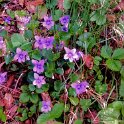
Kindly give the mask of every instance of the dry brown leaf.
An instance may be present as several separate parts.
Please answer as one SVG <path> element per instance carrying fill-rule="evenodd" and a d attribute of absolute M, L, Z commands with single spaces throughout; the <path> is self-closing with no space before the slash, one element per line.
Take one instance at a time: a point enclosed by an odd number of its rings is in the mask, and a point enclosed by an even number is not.
<path fill-rule="evenodd" d="M 0 62 L 0 72 L 2 68 L 2 67 L 5 63 L 6 62 L 2 62 L 1 64 Z"/>
<path fill-rule="evenodd" d="M 11 117 L 13 117 L 15 114 L 18 108 L 17 104 L 16 106 L 15 104 L 9 111 Z"/>
<path fill-rule="evenodd" d="M 5 106 L 8 108 L 11 107 L 12 104 L 14 100 L 12 96 L 12 94 L 8 93 L 6 93 L 4 99 Z"/>
<path fill-rule="evenodd" d="M 25 0 L 19 0 L 19 4 L 22 6 L 24 6 L 24 4 Z"/>
<path fill-rule="evenodd" d="M 5 104 L 3 99 L 0 99 L 0 106 L 5 106 Z"/>
<path fill-rule="evenodd" d="M 44 0 L 34 0 L 36 1 L 32 1 L 26 2 L 26 6 L 28 10 L 29 11 L 33 13 L 36 11 L 36 7 L 39 5 L 42 5 L 44 2 Z"/>
<path fill-rule="evenodd" d="M 63 4 L 64 0 L 58 0 L 58 1 L 57 5 L 60 10 L 63 10 L 64 9 Z"/>
<path fill-rule="evenodd" d="M 49 93 L 45 92 L 43 93 L 41 93 L 41 98 L 42 96 L 43 101 L 51 101 L 51 99 L 49 95 Z"/>
<path fill-rule="evenodd" d="M 122 1 L 114 8 L 114 11 L 123 11 L 124 9 L 124 0 L 120 0 Z"/>
<path fill-rule="evenodd" d="M 107 17 L 108 21 L 113 22 L 117 19 L 116 18 L 114 14 L 108 14 Z"/>
<path fill-rule="evenodd" d="M 10 75 L 8 80 L 6 86 L 9 87 L 11 86 L 14 80 L 14 75 Z"/>
<path fill-rule="evenodd" d="M 90 55 L 84 55 L 83 58 L 84 64 L 90 69 L 94 68 L 93 67 L 93 57 Z"/>

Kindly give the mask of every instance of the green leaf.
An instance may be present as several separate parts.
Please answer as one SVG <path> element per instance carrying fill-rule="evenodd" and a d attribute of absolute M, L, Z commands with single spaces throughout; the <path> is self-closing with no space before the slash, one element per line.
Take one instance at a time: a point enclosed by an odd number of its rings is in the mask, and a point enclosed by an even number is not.
<path fill-rule="evenodd" d="M 21 46 L 21 50 L 22 49 L 26 51 L 31 51 L 32 49 L 32 44 L 33 43 L 29 42 L 24 44 Z"/>
<path fill-rule="evenodd" d="M 21 119 L 19 120 L 24 121 L 28 119 L 27 110 L 24 110 L 22 113 L 22 117 L 19 118 Z"/>
<path fill-rule="evenodd" d="M 88 2 L 90 2 L 92 4 L 98 3 L 98 0 L 88 0 Z"/>
<path fill-rule="evenodd" d="M 51 113 L 54 119 L 55 118 L 59 118 L 64 110 L 64 104 L 62 103 L 56 103 L 53 108 L 51 112 Z"/>
<path fill-rule="evenodd" d="M 34 73 L 33 72 L 29 72 L 28 75 L 27 79 L 31 84 L 34 80 Z"/>
<path fill-rule="evenodd" d="M 124 116 L 124 103 L 122 103 L 122 107 L 121 111 L 123 118 Z"/>
<path fill-rule="evenodd" d="M 32 58 L 37 60 L 41 60 L 41 54 L 39 50 L 33 50 L 32 54 Z"/>
<path fill-rule="evenodd" d="M 124 79 L 124 65 L 121 69 L 120 73 L 122 78 Z"/>
<path fill-rule="evenodd" d="M 113 103 L 109 104 L 111 107 L 120 111 L 123 105 L 123 102 L 121 101 L 114 101 Z M 108 105 L 108 107 L 109 107 L 109 106 Z"/>
<path fill-rule="evenodd" d="M 4 108 L 0 106 L 0 121 L 5 122 L 6 122 L 6 118 L 7 120 L 6 115 L 5 113 L 4 115 L 3 109 Z"/>
<path fill-rule="evenodd" d="M 116 60 L 108 59 L 106 62 L 108 68 L 112 70 L 113 71 L 120 71 L 122 66 L 121 62 L 118 60 Z"/>
<path fill-rule="evenodd" d="M 120 59 L 118 60 L 124 59 L 124 49 L 122 48 L 116 48 L 118 49 L 114 50 L 114 52 L 112 56 L 113 59 Z"/>
<path fill-rule="evenodd" d="M 79 102 L 79 99 L 76 97 L 71 97 L 69 98 L 72 105 L 77 106 Z"/>
<path fill-rule="evenodd" d="M 0 30 L 0 36 L 6 38 L 7 36 L 7 31 L 6 30 L 2 30 L 1 32 Z"/>
<path fill-rule="evenodd" d="M 16 33 L 15 33 L 11 36 L 11 40 L 13 47 L 18 47 L 24 43 L 26 43 L 26 41 L 23 35 Z"/>
<path fill-rule="evenodd" d="M 70 95 L 68 96 L 72 96 L 76 97 L 76 93 L 75 89 L 70 87 L 69 90 L 68 94 Z"/>
<path fill-rule="evenodd" d="M 13 46 L 11 41 L 7 41 L 9 42 L 6 42 L 7 50 L 8 51 L 13 51 Z"/>
<path fill-rule="evenodd" d="M 83 120 L 78 120 L 80 119 L 76 120 L 75 120 L 74 124 L 83 124 L 82 121 Z"/>
<path fill-rule="evenodd" d="M 124 97 L 124 78 L 121 77 L 121 83 L 119 89 L 119 95 L 122 97 Z"/>
<path fill-rule="evenodd" d="M 30 95 L 27 93 L 21 93 L 20 98 L 19 100 L 21 101 L 19 102 L 26 103 L 29 101 Z"/>
<path fill-rule="evenodd" d="M 21 17 L 26 16 L 27 12 L 26 14 L 26 11 L 22 10 L 17 10 L 16 9 L 15 14 Z"/>
<path fill-rule="evenodd" d="M 36 93 L 40 94 L 41 93 L 44 91 L 40 88 L 36 88 Z"/>
<path fill-rule="evenodd" d="M 106 92 L 107 88 L 107 84 L 103 84 L 99 82 L 101 81 L 96 81 L 95 85 L 95 89 L 97 93 L 102 94 Z"/>
<path fill-rule="evenodd" d="M 25 35 L 24 33 L 25 38 L 29 39 L 33 38 L 33 32 L 30 30 L 25 30 Z"/>
<path fill-rule="evenodd" d="M 112 50 L 109 46 L 103 46 L 101 50 L 101 55 L 103 58 L 107 58 L 107 59 L 111 58 Z"/>
<path fill-rule="evenodd" d="M 107 124 L 109 124 L 107 123 L 114 124 L 109 122 L 114 122 L 117 120 L 118 120 L 118 118 L 120 115 L 120 111 L 117 110 L 113 108 L 108 108 L 104 109 L 99 112 L 101 120 L 105 121 Z"/>
<path fill-rule="evenodd" d="M 39 26 L 39 21 L 33 20 L 32 19 L 28 25 L 27 23 L 27 27 L 33 31 Z"/>
<path fill-rule="evenodd" d="M 57 68 L 55 72 L 58 74 L 63 75 L 64 73 L 64 72 L 63 68 Z"/>
<path fill-rule="evenodd" d="M 73 62 L 69 62 L 67 63 L 70 68 L 73 69 L 74 69 L 75 65 Z"/>
<path fill-rule="evenodd" d="M 31 91 L 35 91 L 35 86 L 33 84 L 29 84 L 29 90 Z"/>
<path fill-rule="evenodd" d="M 34 105 L 30 107 L 31 114 L 32 112 L 33 114 L 36 113 L 36 105 Z"/>
<path fill-rule="evenodd" d="M 58 103 L 56 104 L 55 104 L 52 110 L 53 111 L 48 112 L 50 113 L 42 114 L 40 115 L 37 120 L 37 124 L 42 124 L 47 121 L 50 120 L 52 120 L 56 118 L 59 118 L 64 110 L 64 104 L 62 103 Z"/>
<path fill-rule="evenodd" d="M 99 25 L 103 25 L 106 21 L 106 19 L 105 12 L 100 10 L 96 10 L 98 11 L 93 11 L 90 15 L 91 19 L 90 17 L 90 21 L 96 21 L 96 24 Z"/>
<path fill-rule="evenodd" d="M 39 98 L 38 99 L 38 94 L 31 94 L 30 97 L 30 101 L 35 104 L 38 102 Z"/>
<path fill-rule="evenodd" d="M 55 62 L 51 62 L 47 63 L 47 68 L 46 72 L 52 72 L 52 74 L 55 70 Z"/>
<path fill-rule="evenodd" d="M 49 121 L 47 120 L 52 120 L 53 118 L 51 114 L 52 113 L 48 113 L 44 114 L 41 114 L 39 117 L 38 115 L 37 124 L 45 124 L 43 123 Z"/>
<path fill-rule="evenodd" d="M 58 21 L 62 14 L 62 11 L 60 10 L 55 10 L 55 15 L 53 15 L 53 17 L 54 21 Z"/>
<path fill-rule="evenodd" d="M 38 19 L 42 19 L 45 15 L 47 15 L 48 8 L 47 10 L 46 6 L 38 6 Z"/>
<path fill-rule="evenodd" d="M 70 79 L 71 83 L 72 83 L 78 80 L 79 78 L 79 76 L 78 75 L 73 73 L 72 75 L 71 73 Z"/>
<path fill-rule="evenodd" d="M 22 85 L 21 88 L 22 92 L 23 92 L 27 93 L 29 90 L 28 85 Z"/>
<path fill-rule="evenodd" d="M 57 0 L 52 0 L 48 2 L 46 2 L 46 7 L 50 9 L 55 7 L 57 4 Z"/>
<path fill-rule="evenodd" d="M 70 0 L 64 0 L 63 5 L 65 10 L 66 10 L 70 9 L 71 5 Z"/>
<path fill-rule="evenodd" d="M 49 84 L 43 84 L 42 87 L 43 92 L 47 92 L 49 89 Z"/>
<path fill-rule="evenodd" d="M 97 26 L 98 25 L 102 25 L 106 23 L 106 16 L 104 15 L 98 15 L 100 16 L 96 18 L 98 18 L 96 21 Z"/>
<path fill-rule="evenodd" d="M 95 56 L 94 60 L 94 64 L 98 66 L 99 65 L 101 60 L 102 60 L 102 58 L 98 56 Z"/>
<path fill-rule="evenodd" d="M 87 111 L 88 107 L 89 108 L 91 104 L 91 99 L 81 99 L 80 102 L 80 104 L 83 110 L 86 111 Z"/>
<path fill-rule="evenodd" d="M 7 65 L 11 62 L 12 62 L 13 58 L 12 59 L 11 55 L 7 54 L 9 55 L 4 56 L 5 62 Z"/>
<path fill-rule="evenodd" d="M 54 89 L 57 91 L 59 91 L 63 89 L 64 87 L 63 88 L 63 83 L 59 80 L 58 80 L 54 82 Z"/>

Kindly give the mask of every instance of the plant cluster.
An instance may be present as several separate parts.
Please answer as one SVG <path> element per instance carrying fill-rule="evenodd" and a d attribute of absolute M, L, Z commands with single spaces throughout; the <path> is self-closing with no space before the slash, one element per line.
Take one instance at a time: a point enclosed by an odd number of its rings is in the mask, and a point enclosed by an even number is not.
<path fill-rule="evenodd" d="M 124 39 L 124 28 L 123 9 L 122 4 L 124 5 L 123 0 L 119 4 L 119 0 L 116 4 L 110 0 L 35 0 L 31 1 L 27 0 L 25 1 L 21 0 L 17 1 L 0 0 L 0 4 L 2 12 L 1 16 L 0 37 L 0 88 L 4 90 L 1 92 L 5 95 L 4 102 L 0 108 L 0 120 L 3 122 L 9 123 L 14 120 L 24 122 L 42 124 L 52 123 L 59 124 L 63 123 L 66 124 L 91 124 L 89 123 L 98 124 L 106 123 L 109 124 L 124 123 L 124 104 L 123 100 L 124 96 Z M 10 117 L 6 111 L 16 105 L 18 106 L 15 111 L 14 117 Z M 18 99 L 11 96 L 15 93 L 19 93 Z M 9 105 L 6 103 L 8 99 Z M 9 89 L 7 91 L 3 88 Z M 119 5 L 120 9 L 117 9 Z M 9 95 L 5 93 L 9 92 Z M 13 93 L 9 91 L 12 90 Z"/>

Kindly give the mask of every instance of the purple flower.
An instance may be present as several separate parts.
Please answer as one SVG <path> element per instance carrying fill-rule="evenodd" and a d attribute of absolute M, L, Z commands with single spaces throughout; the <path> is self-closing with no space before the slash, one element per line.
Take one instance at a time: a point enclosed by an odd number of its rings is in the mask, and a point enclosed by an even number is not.
<path fill-rule="evenodd" d="M 80 84 L 80 81 L 78 81 L 76 82 L 72 84 L 71 83 L 72 89 L 73 87 L 76 91 L 76 94 L 81 94 L 85 92 L 86 92 L 87 88 L 88 86 L 89 88 L 89 86 L 88 82 L 84 81 L 83 80 Z"/>
<path fill-rule="evenodd" d="M 2 49 L 4 44 L 3 37 L 0 37 L 0 49 Z"/>
<path fill-rule="evenodd" d="M 78 58 L 75 59 L 78 60 L 85 55 L 84 54 L 84 53 L 80 51 L 77 52 Z"/>
<path fill-rule="evenodd" d="M 7 72 L 1 73 L 0 71 L 0 84 L 3 84 L 6 80 L 6 78 Z"/>
<path fill-rule="evenodd" d="M 42 101 L 42 106 L 41 111 L 46 113 L 50 111 L 51 111 L 51 105 L 50 107 L 51 102 L 49 101 Z"/>
<path fill-rule="evenodd" d="M 44 49 L 45 47 L 48 51 L 48 49 L 52 49 L 53 47 L 54 37 L 52 35 L 51 37 L 47 37 L 45 40 L 45 46 Z"/>
<path fill-rule="evenodd" d="M 28 55 L 27 51 L 24 51 L 19 48 L 17 48 L 16 51 L 16 55 L 14 56 L 14 60 L 18 61 L 19 63 L 24 62 L 27 60 L 31 60 L 30 59 Z"/>
<path fill-rule="evenodd" d="M 36 60 L 32 60 L 32 62 L 34 66 L 33 71 L 39 73 L 44 72 L 44 65 L 45 61 L 43 60 L 38 61 Z"/>
<path fill-rule="evenodd" d="M 54 27 L 54 20 L 53 22 L 51 15 L 50 17 L 46 16 L 44 18 L 43 26 L 47 28 L 49 31 L 53 25 Z"/>
<path fill-rule="evenodd" d="M 64 48 L 65 44 L 64 41 L 61 41 L 60 44 L 57 44 L 56 47 L 57 50 L 60 51 Z"/>
<path fill-rule="evenodd" d="M 11 23 L 11 19 L 8 15 L 7 17 L 3 17 L 4 21 L 9 24 Z"/>
<path fill-rule="evenodd" d="M 64 48 L 66 52 L 66 54 L 64 56 L 65 61 L 67 59 L 69 59 L 70 62 L 72 62 L 78 58 L 78 55 L 77 55 L 75 47 L 74 49 L 70 49 L 66 47 L 64 47 Z"/>
<path fill-rule="evenodd" d="M 68 26 L 62 26 L 61 29 L 63 32 L 68 32 Z"/>
<path fill-rule="evenodd" d="M 32 17 L 27 17 L 23 16 L 25 17 L 18 17 L 18 18 L 22 24 L 23 23 L 24 25 L 28 24 L 31 18 Z"/>
<path fill-rule="evenodd" d="M 38 36 L 35 36 L 35 42 L 34 47 L 37 48 L 41 49 L 41 51 L 44 47 L 45 49 L 45 43 L 46 39 L 42 37 Z"/>
<path fill-rule="evenodd" d="M 70 20 L 70 16 L 68 15 L 66 15 L 64 16 L 59 19 L 61 24 L 65 26 L 68 26 L 68 24 Z"/>
<path fill-rule="evenodd" d="M 43 84 L 47 84 L 46 83 L 44 79 L 44 76 L 40 76 L 36 73 L 34 73 L 34 76 L 35 80 L 33 81 L 33 85 L 35 85 L 39 88 L 41 88 Z"/>

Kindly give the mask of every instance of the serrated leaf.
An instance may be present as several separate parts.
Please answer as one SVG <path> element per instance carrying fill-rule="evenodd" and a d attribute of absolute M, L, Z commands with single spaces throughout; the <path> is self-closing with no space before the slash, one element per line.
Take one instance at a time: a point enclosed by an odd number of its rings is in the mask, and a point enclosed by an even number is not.
<path fill-rule="evenodd" d="M 99 17 L 97 17 L 96 24 L 98 25 L 102 25 L 106 23 L 106 16 L 104 15 L 99 15 Z"/>
<path fill-rule="evenodd" d="M 36 89 L 34 85 L 33 84 L 29 84 L 29 89 L 30 91 L 34 91 Z"/>
<path fill-rule="evenodd" d="M 79 78 L 79 76 L 78 75 L 73 73 L 72 75 L 71 73 L 70 79 L 71 83 L 72 83 L 78 80 Z"/>
<path fill-rule="evenodd" d="M 80 119 L 76 120 L 75 120 L 74 124 L 82 124 L 82 120 L 78 120 Z"/>
<path fill-rule="evenodd" d="M 122 97 L 124 97 L 124 78 L 121 78 L 121 82 L 119 90 L 119 95 Z"/>
<path fill-rule="evenodd" d="M 54 119 L 55 118 L 59 118 L 64 110 L 64 104 L 62 103 L 59 103 L 55 104 L 51 112 L 51 113 Z"/>
<path fill-rule="evenodd" d="M 51 113 L 45 113 L 47 114 L 42 114 L 38 117 L 37 122 L 37 124 L 45 124 L 43 123 L 49 120 L 52 120 L 53 117 L 52 117 Z"/>
<path fill-rule="evenodd" d="M 111 122 L 116 122 L 114 121 L 118 120 L 118 118 L 120 115 L 120 111 L 117 110 L 113 108 L 107 108 L 102 110 L 101 110 L 99 114 L 100 114 L 100 118 L 107 123 L 108 121 L 108 123 Z M 109 123 L 112 124 L 114 123 Z"/>
<path fill-rule="evenodd" d="M 37 103 L 39 98 L 38 99 L 38 94 L 31 94 L 30 97 L 30 101 L 35 104 Z"/>
<path fill-rule="evenodd" d="M 89 99 L 81 99 L 80 102 L 80 104 L 83 110 L 86 111 L 88 111 L 86 110 L 90 107 L 91 103 L 91 100 Z"/>
<path fill-rule="evenodd" d="M 18 47 L 24 43 L 26 42 L 24 36 L 20 34 L 16 33 L 15 33 L 11 36 L 11 40 L 13 47 Z"/>
<path fill-rule="evenodd" d="M 71 97 L 69 98 L 72 105 L 77 106 L 79 102 L 79 99 L 76 97 Z"/>
<path fill-rule="evenodd" d="M 63 75 L 64 71 L 63 68 L 57 68 L 56 71 L 57 74 Z"/>
<path fill-rule="evenodd" d="M 63 89 L 63 83 L 62 82 L 58 80 L 59 81 L 55 81 L 54 84 L 54 89 L 57 91 L 59 91 Z"/>
<path fill-rule="evenodd" d="M 32 58 L 37 60 L 41 60 L 41 54 L 39 50 L 33 50 L 32 54 Z"/>
<path fill-rule="evenodd" d="M 50 113 L 42 114 L 40 115 L 37 120 L 37 124 L 45 124 L 43 123 L 49 121 L 47 120 L 52 120 L 56 118 L 59 118 L 64 110 L 64 104 L 62 103 L 59 103 L 55 104 L 52 110 L 53 111 L 48 112 Z"/>
<path fill-rule="evenodd" d="M 90 2 L 92 4 L 98 3 L 98 0 L 88 0 L 88 2 Z"/>
<path fill-rule="evenodd" d="M 115 50 L 114 51 L 114 52 L 112 56 L 113 59 L 120 59 L 118 60 L 124 59 L 124 49 L 123 48 L 119 48 Z"/>
<path fill-rule="evenodd" d="M 101 50 L 101 55 L 103 58 L 107 58 L 107 59 L 111 58 L 112 50 L 109 46 L 103 46 Z"/>
<path fill-rule="evenodd" d="M 118 60 L 108 59 L 106 62 L 108 68 L 114 71 L 120 71 L 122 66 L 122 63 Z"/>
<path fill-rule="evenodd" d="M 66 10 L 70 9 L 71 5 L 70 0 L 64 0 L 63 5 L 64 9 Z"/>
<path fill-rule="evenodd" d="M 21 101 L 19 102 L 26 103 L 28 102 L 30 97 L 28 93 L 21 93 L 20 98 L 19 100 Z"/>

